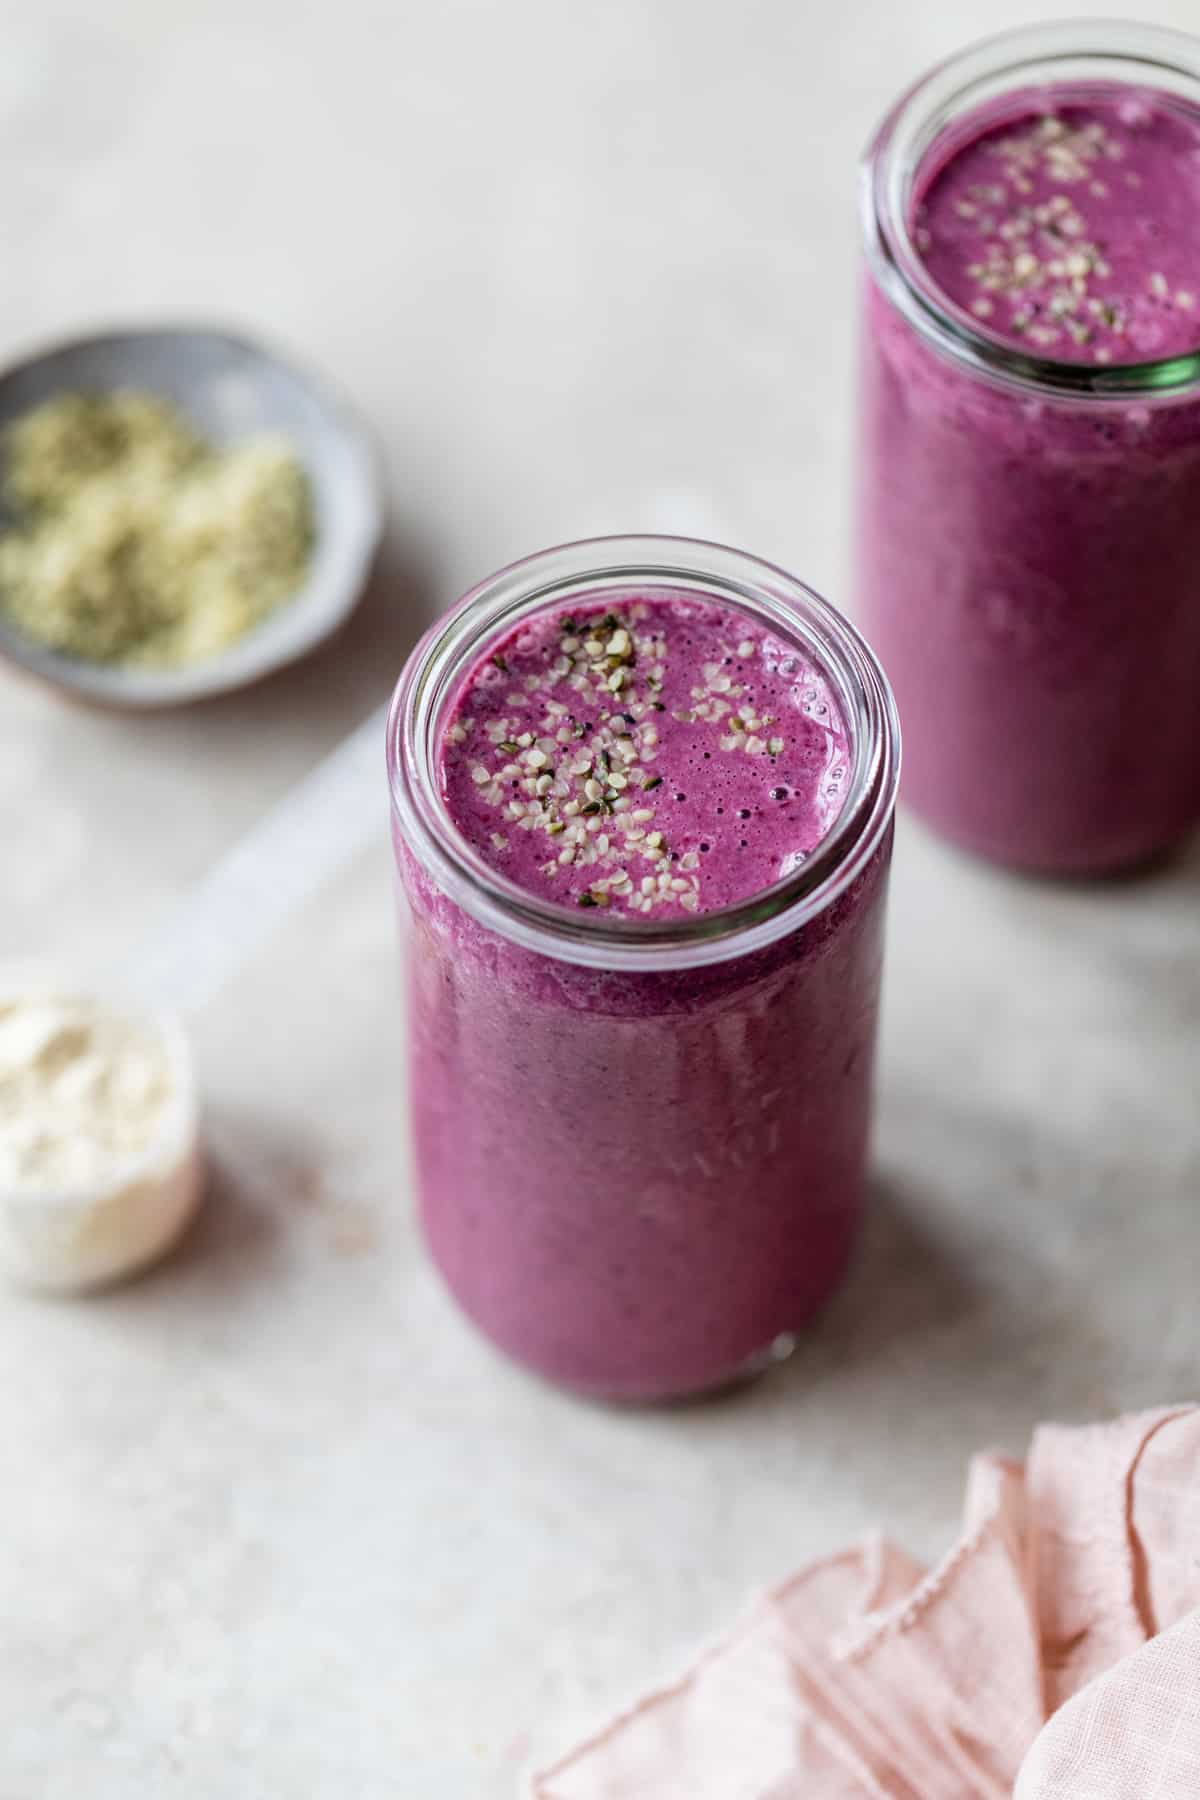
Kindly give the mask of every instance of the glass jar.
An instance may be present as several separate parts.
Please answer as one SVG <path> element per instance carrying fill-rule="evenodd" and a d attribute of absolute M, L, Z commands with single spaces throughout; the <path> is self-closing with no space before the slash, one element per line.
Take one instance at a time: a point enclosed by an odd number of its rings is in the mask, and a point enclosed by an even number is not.
<path fill-rule="evenodd" d="M 1200 109 L 1200 42 L 1166 30 L 1081 21 L 1011 32 L 954 57 L 910 89 L 884 121 L 865 159 L 861 192 L 866 243 L 856 544 L 858 617 L 890 671 L 906 736 L 906 799 L 931 825 L 969 850 L 1014 866 L 1054 873 L 1098 873 L 1137 863 L 1180 840 L 1200 819 L 1200 354 L 1122 366 L 1086 366 L 1051 360 L 1001 341 L 933 284 L 915 245 L 913 211 L 921 180 L 979 130 L 1052 87 L 1056 102 L 1099 96 L 1128 83 L 1178 109 Z"/>
<path fill-rule="evenodd" d="M 395 854 L 403 905 L 411 1104 L 420 1212 L 429 1249 L 463 1311 L 504 1351 L 552 1380 L 597 1396 L 651 1400 L 712 1388 L 788 1349 L 791 1335 L 834 1288 L 846 1265 L 862 1207 L 887 876 L 898 765 L 898 736 L 889 688 L 873 656 L 847 622 L 799 581 L 738 551 L 674 538 L 610 538 L 553 549 L 489 577 L 431 630 L 411 657 L 394 694 L 387 735 Z M 701 596 L 800 645 L 826 675 L 843 711 L 852 749 L 845 802 L 829 835 L 784 880 L 728 909 L 657 921 L 560 908 L 530 894 L 488 865 L 453 826 L 439 789 L 438 760 L 448 705 L 464 675 L 523 619 L 586 601 L 614 602 L 638 596 Z"/>

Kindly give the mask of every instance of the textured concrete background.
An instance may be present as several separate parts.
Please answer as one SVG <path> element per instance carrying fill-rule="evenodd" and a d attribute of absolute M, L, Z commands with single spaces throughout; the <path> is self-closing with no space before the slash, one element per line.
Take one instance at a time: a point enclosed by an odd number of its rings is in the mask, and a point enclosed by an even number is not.
<path fill-rule="evenodd" d="M 1200 853 L 1139 881 L 1095 891 L 1013 882 L 957 859 L 904 823 L 894 885 L 874 1221 L 850 1285 L 787 1370 L 722 1404 L 650 1416 L 591 1410 L 537 1387 L 493 1358 L 461 1325 L 431 1278 L 414 1236 L 406 1188 L 387 852 L 382 836 L 199 1022 L 217 1172 L 211 1206 L 180 1256 L 140 1286 L 89 1304 L 0 1303 L 0 1800 L 313 1800 L 502 1800 L 531 1755 L 548 1755 L 727 1621 L 746 1591 L 881 1518 L 916 1551 L 935 1553 L 956 1517 L 965 1454 L 988 1440 L 1019 1450 L 1032 1423 L 1196 1394 Z M 104 9 L 0 2 L 0 344 L 7 350 L 97 322 L 218 317 L 269 331 L 340 378 L 377 423 L 389 460 L 395 524 L 379 582 L 338 649 L 250 695 L 137 723 L 65 708 L 45 693 L 0 679 L 0 947 L 117 960 L 272 801 L 383 696 L 420 621 L 497 563 L 558 538 L 657 523 L 671 493 L 837 597 L 844 591 L 856 236 L 854 157 L 893 90 L 963 40 L 1040 11 L 960 0 L 799 5 L 793 0 L 450 0 L 309 7 L 266 0 L 112 0 Z M 1162 21 L 1195 25 L 1194 0 L 1157 1 Z"/>

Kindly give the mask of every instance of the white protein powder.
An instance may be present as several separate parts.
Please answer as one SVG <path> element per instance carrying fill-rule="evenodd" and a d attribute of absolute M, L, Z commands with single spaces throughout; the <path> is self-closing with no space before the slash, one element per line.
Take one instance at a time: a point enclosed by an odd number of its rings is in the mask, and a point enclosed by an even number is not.
<path fill-rule="evenodd" d="M 166 1045 L 151 1026 L 111 1010 L 96 999 L 36 991 L 0 1000 L 0 1187 L 21 1191 L 73 1190 L 102 1183 L 150 1144 L 174 1093 L 173 1071 Z"/>
<path fill-rule="evenodd" d="M 194 1074 L 186 1038 L 178 1021 L 166 1013 L 149 1014 L 77 988 L 71 983 L 0 970 L 0 1269 L 22 1286 L 62 1294 L 85 1292 L 129 1275 L 161 1256 L 179 1236 L 201 1199 L 204 1173 Z"/>

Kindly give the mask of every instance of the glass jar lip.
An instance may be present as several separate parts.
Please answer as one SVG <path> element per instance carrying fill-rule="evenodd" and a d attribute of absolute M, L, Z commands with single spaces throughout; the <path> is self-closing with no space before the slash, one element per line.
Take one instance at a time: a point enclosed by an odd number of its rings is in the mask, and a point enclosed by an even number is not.
<path fill-rule="evenodd" d="M 774 565 L 728 546 L 679 537 L 641 535 L 601 537 L 560 545 L 508 565 L 478 584 L 429 629 L 410 655 L 394 690 L 387 721 L 387 760 L 392 806 L 404 842 L 436 885 L 478 922 L 528 950 L 572 963 L 610 970 L 645 971 L 699 967 L 751 953 L 804 924 L 831 903 L 868 864 L 892 817 L 899 776 L 901 734 L 891 689 L 875 655 L 848 620 L 804 583 Z M 611 920 L 599 911 L 572 912 L 529 893 L 492 868 L 455 829 L 441 799 L 436 778 L 438 724 L 457 677 L 474 662 L 487 642 L 511 630 L 518 618 L 579 594 L 618 586 L 686 590 L 751 611 L 815 652 L 853 728 L 855 752 L 850 782 L 835 826 L 795 872 L 742 902 L 680 920 Z"/>
<path fill-rule="evenodd" d="M 1013 78 L 997 91 L 1016 93 L 1033 68 L 1075 65 L 1077 82 L 1116 81 L 1122 64 L 1144 84 L 1171 82 L 1163 91 L 1191 100 L 1200 112 L 1200 38 L 1168 28 L 1112 19 L 1076 19 L 1007 30 L 980 40 L 934 66 L 909 87 L 884 117 L 860 164 L 860 209 L 868 261 L 875 280 L 892 304 L 939 352 L 999 384 L 1042 395 L 1051 394 L 1107 402 L 1166 402 L 1193 393 L 1200 384 L 1200 351 L 1157 360 L 1099 367 L 1032 355 L 990 333 L 932 283 L 913 241 L 908 214 L 912 180 L 948 121 L 947 108 L 988 84 Z"/>

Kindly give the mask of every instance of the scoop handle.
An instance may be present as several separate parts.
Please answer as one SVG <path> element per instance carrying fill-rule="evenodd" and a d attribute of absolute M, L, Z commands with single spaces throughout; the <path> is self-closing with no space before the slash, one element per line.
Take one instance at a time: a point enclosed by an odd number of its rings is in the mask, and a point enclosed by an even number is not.
<path fill-rule="evenodd" d="M 283 924 L 384 827 L 383 774 L 386 706 L 372 713 L 221 858 L 155 934 L 139 948 L 121 973 L 124 983 L 151 1004 L 184 1012 L 199 1011 Z"/>

